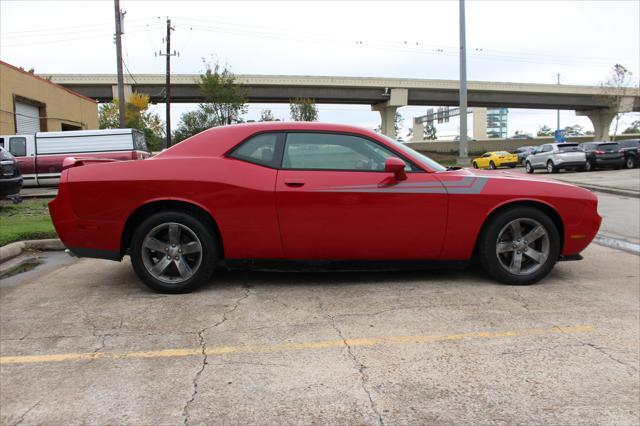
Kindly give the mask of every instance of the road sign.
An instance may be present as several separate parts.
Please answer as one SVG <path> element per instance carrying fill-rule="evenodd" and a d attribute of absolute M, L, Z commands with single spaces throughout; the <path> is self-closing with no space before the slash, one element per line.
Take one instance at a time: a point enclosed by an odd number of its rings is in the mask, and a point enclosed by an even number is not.
<path fill-rule="evenodd" d="M 565 131 L 563 130 L 556 130 L 554 133 L 554 138 L 556 142 L 560 143 L 565 142 Z"/>

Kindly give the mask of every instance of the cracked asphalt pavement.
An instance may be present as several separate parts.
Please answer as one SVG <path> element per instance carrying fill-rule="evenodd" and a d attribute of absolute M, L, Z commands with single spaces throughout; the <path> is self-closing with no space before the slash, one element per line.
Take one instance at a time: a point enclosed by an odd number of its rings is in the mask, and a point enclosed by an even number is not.
<path fill-rule="evenodd" d="M 12 285 L 0 286 L 0 424 L 7 424 L 304 424 L 358 424 L 547 423 L 562 424 L 593 423 L 640 424 L 640 267 L 639 256 L 592 244 L 584 253 L 584 261 L 559 263 L 550 276 L 538 285 L 519 287 L 496 284 L 476 270 L 392 272 L 322 273 L 221 272 L 207 287 L 188 295 L 158 295 L 140 286 L 127 261 L 72 260 Z"/>

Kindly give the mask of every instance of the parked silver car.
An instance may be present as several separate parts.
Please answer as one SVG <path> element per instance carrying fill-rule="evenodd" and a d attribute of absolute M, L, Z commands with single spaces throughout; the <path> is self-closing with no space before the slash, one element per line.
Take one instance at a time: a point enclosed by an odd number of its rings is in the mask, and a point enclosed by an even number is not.
<path fill-rule="evenodd" d="M 540 150 L 535 153 L 530 155 L 526 158 L 525 167 L 527 173 L 533 173 L 537 169 L 546 169 L 548 173 L 556 173 L 562 169 L 584 170 L 586 166 L 586 156 L 577 143 L 552 143 L 542 145 Z"/>

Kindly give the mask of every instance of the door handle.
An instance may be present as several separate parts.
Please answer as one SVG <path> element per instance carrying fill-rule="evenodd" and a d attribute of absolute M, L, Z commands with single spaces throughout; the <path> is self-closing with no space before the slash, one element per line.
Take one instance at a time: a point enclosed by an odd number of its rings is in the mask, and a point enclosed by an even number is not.
<path fill-rule="evenodd" d="M 286 185 L 290 187 L 300 187 L 304 186 L 305 182 L 303 180 L 293 179 L 287 179 L 284 181 L 285 185 Z"/>

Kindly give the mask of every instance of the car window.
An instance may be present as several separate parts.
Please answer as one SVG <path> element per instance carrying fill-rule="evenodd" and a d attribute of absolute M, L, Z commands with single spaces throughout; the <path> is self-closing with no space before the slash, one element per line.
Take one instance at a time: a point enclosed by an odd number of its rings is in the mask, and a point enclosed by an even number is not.
<path fill-rule="evenodd" d="M 552 151 L 553 148 L 552 145 L 544 145 L 542 149 L 542 152 L 547 152 Z"/>
<path fill-rule="evenodd" d="M 635 148 L 639 146 L 640 146 L 640 141 L 636 140 L 622 140 L 624 141 L 619 141 L 618 143 L 621 148 Z"/>
<path fill-rule="evenodd" d="M 578 144 L 560 144 L 562 145 L 558 145 L 558 150 L 562 152 L 569 152 L 580 151 L 580 146 L 579 148 Z"/>
<path fill-rule="evenodd" d="M 14 137 L 9 139 L 9 152 L 16 157 L 21 157 L 26 156 L 26 138 L 22 137 Z"/>
<path fill-rule="evenodd" d="M 503 156 L 512 155 L 508 152 L 504 151 L 499 151 L 495 153 L 497 154 L 495 155 Z"/>
<path fill-rule="evenodd" d="M 598 145 L 598 149 L 600 149 L 606 151 L 617 151 L 620 149 L 618 143 L 603 143 Z"/>
<path fill-rule="evenodd" d="M 292 133 L 287 134 L 282 164 L 282 169 L 331 170 L 368 171 L 384 171 L 386 158 L 397 157 L 393 152 L 369 140 L 354 135 L 319 133 Z M 409 172 L 412 168 L 408 163 L 406 168 Z"/>
<path fill-rule="evenodd" d="M 275 158 L 276 144 L 278 137 L 278 133 L 267 133 L 257 135 L 247 140 L 232 152 L 229 156 L 235 158 L 261 165 L 269 166 L 273 167 Z"/>
<path fill-rule="evenodd" d="M 488 157 L 492 156 L 491 155 L 491 153 L 486 153 L 482 155 L 483 158 Z"/>

